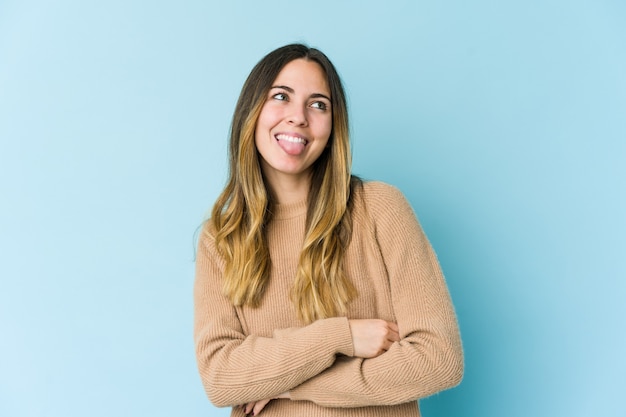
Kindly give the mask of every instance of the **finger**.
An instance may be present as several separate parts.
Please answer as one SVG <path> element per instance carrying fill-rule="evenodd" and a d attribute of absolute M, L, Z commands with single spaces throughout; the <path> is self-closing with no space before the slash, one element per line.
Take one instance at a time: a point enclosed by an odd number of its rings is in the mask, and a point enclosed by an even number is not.
<path fill-rule="evenodd" d="M 258 415 L 271 400 L 272 399 L 264 399 L 266 400 L 261 400 L 256 402 L 253 409 L 253 415 L 256 416 Z"/>
<path fill-rule="evenodd" d="M 399 341 L 400 339 L 399 334 L 398 332 L 391 329 L 387 329 L 385 335 L 385 339 L 392 341 Z"/>
<path fill-rule="evenodd" d="M 399 340 L 391 339 L 387 339 L 385 342 L 385 347 L 384 345 L 385 351 L 386 351 L 390 349 L 394 343 L 398 341 Z"/>
<path fill-rule="evenodd" d="M 389 332 L 388 337 L 387 339 L 391 341 L 392 342 L 398 342 L 401 340 L 399 334 L 400 333 L 394 332 Z"/>
<path fill-rule="evenodd" d="M 252 411 L 255 404 L 255 402 L 252 402 L 245 404 L 244 409 L 244 413 L 247 415 Z"/>
<path fill-rule="evenodd" d="M 399 326 L 395 323 L 390 323 L 390 329 L 398 338 L 399 340 Z"/>
<path fill-rule="evenodd" d="M 387 350 L 396 342 L 400 342 L 401 339 L 397 333 L 389 333 L 384 343 L 385 350 Z"/>

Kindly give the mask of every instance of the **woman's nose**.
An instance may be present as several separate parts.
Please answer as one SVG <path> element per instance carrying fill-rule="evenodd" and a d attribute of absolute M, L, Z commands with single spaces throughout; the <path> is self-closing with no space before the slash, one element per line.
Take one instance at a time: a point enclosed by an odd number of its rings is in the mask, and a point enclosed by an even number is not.
<path fill-rule="evenodd" d="M 307 126 L 308 122 L 304 106 L 295 105 L 291 107 L 291 111 L 288 116 L 288 123 L 298 126 Z"/>

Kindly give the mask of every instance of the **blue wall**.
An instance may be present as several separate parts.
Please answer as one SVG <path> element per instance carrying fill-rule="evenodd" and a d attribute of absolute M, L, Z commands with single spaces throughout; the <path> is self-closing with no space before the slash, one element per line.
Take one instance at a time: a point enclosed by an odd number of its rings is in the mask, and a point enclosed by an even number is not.
<path fill-rule="evenodd" d="M 192 338 L 193 235 L 224 182 L 227 132 L 235 100 L 248 71 L 268 51 L 286 43 L 302 40 L 325 51 L 340 69 L 350 97 L 356 174 L 396 184 L 409 197 L 438 253 L 457 308 L 466 352 L 466 376 L 461 386 L 423 401 L 424 416 L 624 416 L 622 395 L 626 386 L 625 287 L 626 184 L 626 3 L 617 0 L 479 1 L 293 2 L 122 1 L 94 2 L 63 0 L 56 2 L 3 0 L 0 9 L 0 416 L 226 416 L 229 410 L 213 409 L 204 395 L 195 366 Z"/>

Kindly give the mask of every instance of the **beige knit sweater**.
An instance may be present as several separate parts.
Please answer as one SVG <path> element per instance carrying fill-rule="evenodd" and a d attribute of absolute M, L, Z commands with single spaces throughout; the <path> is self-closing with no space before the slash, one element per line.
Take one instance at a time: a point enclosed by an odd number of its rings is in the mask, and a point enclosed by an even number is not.
<path fill-rule="evenodd" d="M 281 399 L 271 401 L 262 412 L 261 416 L 394 416 L 420 416 L 417 400 L 460 383 L 463 371 L 463 355 L 455 313 L 436 257 L 409 204 L 397 189 L 379 182 L 369 182 L 356 192 L 353 214 L 353 234 L 345 259 L 345 267 L 358 292 L 358 297 L 350 304 L 347 316 L 320 320 L 306 326 L 299 322 L 289 296 L 303 240 L 306 211 L 306 202 L 277 206 L 267 234 L 272 264 L 270 283 L 259 308 L 235 307 L 221 294 L 223 261 L 217 253 L 208 223 L 200 239 L 196 265 L 194 334 L 199 371 L 209 399 L 218 407 L 233 406 L 290 392 L 291 400 Z M 353 348 L 348 319 L 378 318 L 396 322 L 399 326 L 401 341 L 394 343 L 388 351 L 371 360 L 353 357 Z M 233 408 L 231 416 L 244 416 L 242 409 Z"/>

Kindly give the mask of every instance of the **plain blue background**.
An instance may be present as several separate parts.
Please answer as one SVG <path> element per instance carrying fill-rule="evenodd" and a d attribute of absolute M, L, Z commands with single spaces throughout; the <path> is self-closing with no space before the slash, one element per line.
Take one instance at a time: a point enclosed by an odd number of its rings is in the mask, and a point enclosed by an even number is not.
<path fill-rule="evenodd" d="M 195 365 L 192 337 L 192 302 L 194 234 L 223 185 L 226 167 L 226 142 L 232 110 L 245 77 L 262 55 L 286 43 L 302 40 L 327 52 L 342 74 L 350 99 L 356 174 L 398 185 L 412 203 L 439 256 L 457 309 L 466 352 L 466 374 L 461 386 L 422 401 L 424 416 L 626 416 L 622 397 L 626 388 L 625 285 L 626 185 L 626 7 L 623 1 L 580 0 L 516 1 L 232 1 L 0 1 L 0 416 L 227 416 L 229 410 L 213 408 L 204 395 Z"/>

